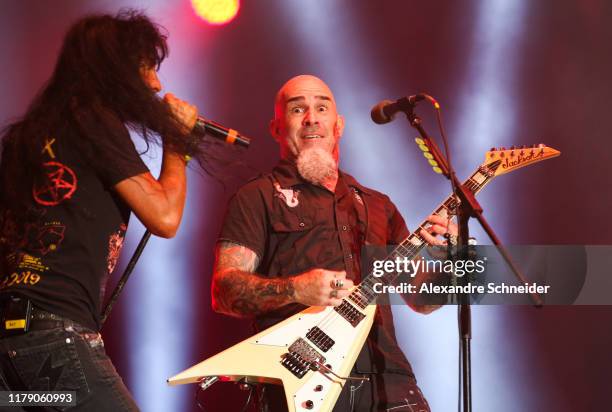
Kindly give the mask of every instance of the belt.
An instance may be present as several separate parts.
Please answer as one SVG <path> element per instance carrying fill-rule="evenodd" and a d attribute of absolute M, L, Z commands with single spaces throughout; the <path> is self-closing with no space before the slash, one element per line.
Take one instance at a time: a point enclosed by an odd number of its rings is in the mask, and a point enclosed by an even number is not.
<path fill-rule="evenodd" d="M 74 326 L 75 324 L 72 320 L 64 318 L 55 314 L 43 310 L 33 306 L 31 314 L 28 331 L 36 330 L 37 331 L 58 328 L 66 328 Z M 28 332 L 15 333 L 15 332 L 6 330 L 2 327 L 0 327 L 0 337 L 8 337 L 22 334 Z"/>
<path fill-rule="evenodd" d="M 69 324 L 72 325 L 74 322 L 68 319 L 59 316 L 49 312 L 33 307 L 30 321 L 29 330 L 43 330 L 57 328 L 63 328 Z"/>

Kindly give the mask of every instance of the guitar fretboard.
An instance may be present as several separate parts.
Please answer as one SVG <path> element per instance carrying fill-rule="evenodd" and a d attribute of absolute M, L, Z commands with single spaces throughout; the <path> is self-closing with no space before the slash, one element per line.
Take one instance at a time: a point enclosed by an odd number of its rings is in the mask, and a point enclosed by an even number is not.
<path fill-rule="evenodd" d="M 377 296 L 373 288 L 375 283 L 381 283 L 385 285 L 389 285 L 397 278 L 398 274 L 394 272 L 387 272 L 385 271 L 382 276 L 376 277 L 371 273 L 364 278 L 361 282 L 346 299 L 350 300 L 354 304 L 363 309 L 369 304 L 374 302 Z M 427 229 L 430 224 L 425 220 L 385 258 L 394 262 L 397 258 L 413 260 L 427 244 L 427 243 L 420 234 L 421 229 Z M 487 184 L 492 180 L 495 175 L 495 171 L 499 166 L 502 161 L 496 161 L 490 164 L 480 166 L 462 185 L 466 187 L 475 195 Z M 435 210 L 432 214 L 445 218 L 456 215 L 456 210 L 460 201 L 454 194 L 450 194 Z"/>

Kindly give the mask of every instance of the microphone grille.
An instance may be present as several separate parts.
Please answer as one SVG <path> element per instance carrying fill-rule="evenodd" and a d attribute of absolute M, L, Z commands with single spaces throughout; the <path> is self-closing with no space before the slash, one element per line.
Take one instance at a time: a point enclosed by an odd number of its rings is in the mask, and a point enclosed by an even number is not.
<path fill-rule="evenodd" d="M 391 121 L 392 117 L 387 116 L 384 111 L 384 108 L 389 105 L 395 103 L 391 100 L 383 100 L 374 106 L 371 111 L 371 117 L 374 122 L 378 124 L 385 124 Z"/>

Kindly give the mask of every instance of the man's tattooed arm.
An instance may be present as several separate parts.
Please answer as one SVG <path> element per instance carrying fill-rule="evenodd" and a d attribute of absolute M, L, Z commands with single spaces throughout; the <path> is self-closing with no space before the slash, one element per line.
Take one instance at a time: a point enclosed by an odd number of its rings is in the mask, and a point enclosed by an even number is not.
<path fill-rule="evenodd" d="M 218 312 L 241 318 L 250 317 L 270 311 L 295 301 L 295 292 L 293 278 L 275 279 L 268 279 L 261 277 L 254 273 L 259 263 L 259 259 L 255 252 L 248 248 L 231 242 L 219 242 L 216 249 L 216 259 L 213 274 L 212 287 L 213 309 Z"/>

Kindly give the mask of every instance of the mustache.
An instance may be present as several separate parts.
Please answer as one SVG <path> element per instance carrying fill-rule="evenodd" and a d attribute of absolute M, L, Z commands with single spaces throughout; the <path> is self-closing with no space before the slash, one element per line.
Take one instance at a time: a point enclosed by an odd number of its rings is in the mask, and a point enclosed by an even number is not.
<path fill-rule="evenodd" d="M 320 134 L 321 131 L 322 133 L 322 130 L 320 126 L 307 126 L 302 129 L 302 135 L 307 134 Z"/>

